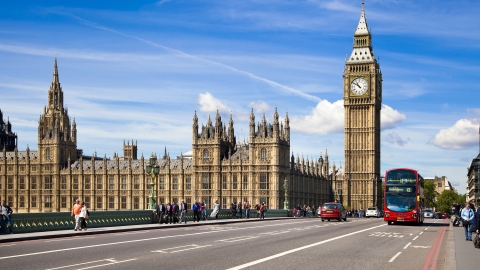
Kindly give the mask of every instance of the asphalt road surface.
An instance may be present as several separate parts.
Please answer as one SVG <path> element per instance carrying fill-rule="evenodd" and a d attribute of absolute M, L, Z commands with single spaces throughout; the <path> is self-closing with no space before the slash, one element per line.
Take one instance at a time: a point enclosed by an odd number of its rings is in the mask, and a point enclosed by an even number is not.
<path fill-rule="evenodd" d="M 83 235 L 79 232 L 78 236 L 0 244 L 0 269 L 191 269 L 363 269 L 443 269 L 445 254 L 447 220 L 428 220 L 422 225 L 388 225 L 381 219 L 350 218 L 346 221 L 322 221 L 317 218 L 297 218 L 299 219 L 270 220 L 219 225 L 206 225 L 193 227 L 182 225 L 181 227 L 96 235 Z"/>

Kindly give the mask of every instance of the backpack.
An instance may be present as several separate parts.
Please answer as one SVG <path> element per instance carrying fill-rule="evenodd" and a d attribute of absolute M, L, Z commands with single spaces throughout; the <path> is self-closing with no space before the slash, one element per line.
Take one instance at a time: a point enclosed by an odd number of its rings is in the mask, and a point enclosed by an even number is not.
<path fill-rule="evenodd" d="M 480 249 L 480 239 L 479 234 L 476 234 L 475 239 L 474 237 L 473 243 L 474 247 Z"/>

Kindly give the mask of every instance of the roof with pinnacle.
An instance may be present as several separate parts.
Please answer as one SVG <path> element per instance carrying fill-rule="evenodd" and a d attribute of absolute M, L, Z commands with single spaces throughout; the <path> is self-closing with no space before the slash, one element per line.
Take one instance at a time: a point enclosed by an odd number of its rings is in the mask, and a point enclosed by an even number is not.
<path fill-rule="evenodd" d="M 127 170 L 129 167 L 129 160 L 118 160 L 118 169 L 116 160 L 106 160 L 106 163 L 102 160 L 94 160 L 92 166 L 92 160 L 82 160 L 83 164 L 83 170 L 89 170 L 93 168 L 95 170 L 99 170 L 104 169 L 105 165 L 107 170 L 119 169 L 120 170 Z M 142 169 L 141 164 L 141 160 L 131 160 L 131 164 L 132 170 L 138 170 Z M 175 159 L 170 161 L 170 169 L 179 169 L 180 165 L 180 159 Z M 183 159 L 183 169 L 190 169 L 192 166 L 192 159 Z M 81 164 L 79 160 L 70 165 L 72 170 L 80 170 L 81 166 L 79 165 Z M 163 159 L 158 161 L 159 166 L 160 164 L 160 168 L 164 168 L 167 162 L 167 161 Z"/>
<path fill-rule="evenodd" d="M 233 161 L 237 161 L 239 160 L 244 161 L 248 161 L 249 159 L 249 154 L 248 147 L 244 146 L 242 146 L 239 150 L 238 148 L 236 152 L 232 154 L 231 159 Z"/>
<path fill-rule="evenodd" d="M 368 28 L 368 27 L 365 16 L 364 7 L 362 2 L 362 9 L 360 19 L 356 30 L 354 34 L 356 36 L 361 36 L 368 35 L 370 34 Z"/>
<path fill-rule="evenodd" d="M 25 151 L 19 151 L 17 152 L 18 158 L 19 160 L 26 159 L 27 159 L 27 152 Z M 15 158 L 15 152 L 13 151 L 8 151 L 10 152 L 6 152 L 6 160 L 14 160 Z M 30 151 L 29 156 L 29 157 L 31 160 L 39 158 L 38 157 L 38 152 L 36 151 Z M 0 152 L 0 160 L 4 159 L 3 158 L 3 156 Z"/>

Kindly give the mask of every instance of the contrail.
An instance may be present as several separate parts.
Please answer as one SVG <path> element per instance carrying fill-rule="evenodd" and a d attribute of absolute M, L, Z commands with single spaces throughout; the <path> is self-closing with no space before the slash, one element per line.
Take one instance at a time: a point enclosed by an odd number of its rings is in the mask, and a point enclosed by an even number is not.
<path fill-rule="evenodd" d="M 292 93 L 301 97 L 318 103 L 321 99 L 315 96 L 305 93 L 301 91 L 285 85 L 279 83 L 256 75 L 246 71 L 240 70 L 231 66 L 218 62 L 192 55 L 179 50 L 162 45 L 155 42 L 121 32 L 87 20 L 72 14 L 63 12 L 53 11 L 50 12 L 62 15 L 71 17 L 79 21 L 84 25 L 106 31 L 134 39 L 152 46 L 163 49 L 172 53 L 183 57 L 197 60 L 208 63 L 214 65 L 219 66 L 232 71 L 238 73 L 245 75 L 253 79 L 261 81 L 269 85 L 286 90 Z"/>

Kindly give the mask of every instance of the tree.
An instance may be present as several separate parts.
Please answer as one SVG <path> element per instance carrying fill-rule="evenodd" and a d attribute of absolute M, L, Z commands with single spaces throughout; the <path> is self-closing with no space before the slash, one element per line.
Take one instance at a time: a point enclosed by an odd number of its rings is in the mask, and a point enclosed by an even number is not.
<path fill-rule="evenodd" d="M 435 184 L 434 182 L 430 180 L 426 180 L 424 183 L 424 194 L 426 202 L 426 205 L 431 208 L 435 207 L 436 206 L 435 199 L 437 195 L 436 193 L 436 189 Z"/>
<path fill-rule="evenodd" d="M 461 195 L 459 195 L 456 191 L 452 190 L 444 190 L 438 197 L 436 203 L 437 209 L 441 212 L 445 212 L 450 213 L 451 211 L 452 205 L 456 202 L 462 201 L 461 200 Z"/>

